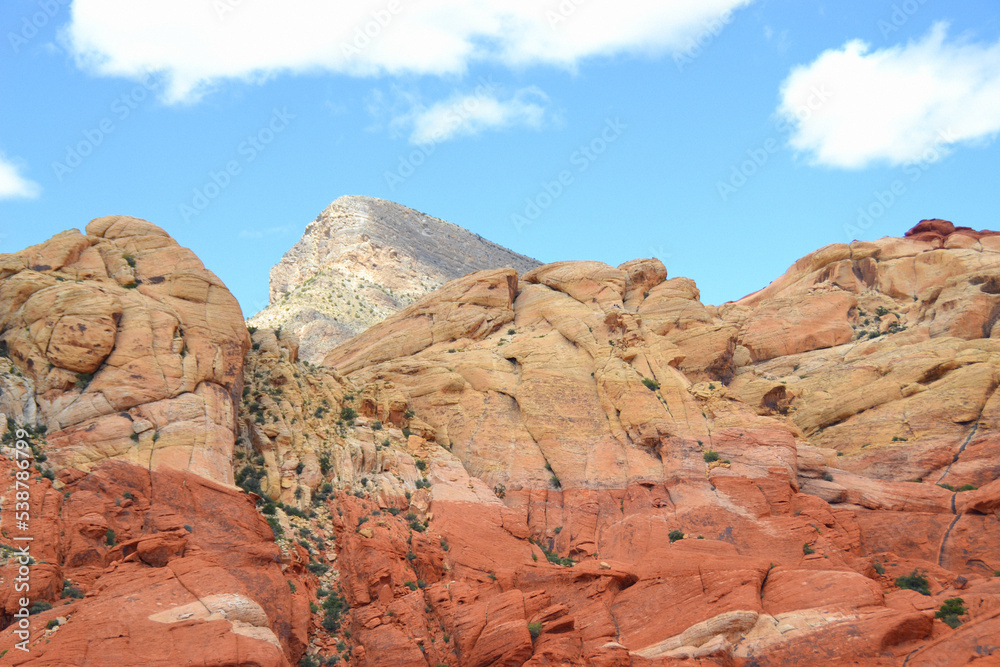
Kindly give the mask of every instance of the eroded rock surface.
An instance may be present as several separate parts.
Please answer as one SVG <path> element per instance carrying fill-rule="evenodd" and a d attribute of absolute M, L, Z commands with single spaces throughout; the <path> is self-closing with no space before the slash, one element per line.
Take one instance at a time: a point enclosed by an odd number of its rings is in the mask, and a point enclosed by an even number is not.
<path fill-rule="evenodd" d="M 19 377 L 29 382 L 34 396 L 14 399 L 22 407 L 6 408 L 9 380 L 4 380 L 3 414 L 19 420 L 23 417 L 48 428 L 48 455 L 55 466 L 86 470 L 107 459 L 125 460 L 147 468 L 185 469 L 210 479 L 231 483 L 236 405 L 242 385 L 242 361 L 250 343 L 238 303 L 216 276 L 204 268 L 196 256 L 150 222 L 122 216 L 111 216 L 90 221 L 84 234 L 72 229 L 19 253 L 0 255 L 0 341 Z"/>
<path fill-rule="evenodd" d="M 388 520 L 362 533 L 346 520 L 340 555 L 349 598 L 357 600 L 358 655 L 374 666 L 419 647 L 444 664 L 558 664 L 667 665 L 695 659 L 700 664 L 902 664 L 907 656 L 932 662 L 952 642 L 964 661 L 997 605 L 996 433 L 992 415 L 1000 352 L 994 335 L 1000 272 L 1000 237 L 929 220 L 905 238 L 829 246 L 803 259 L 765 290 L 719 308 L 701 305 L 693 281 L 668 276 L 655 259 L 615 267 L 589 261 L 545 265 L 519 276 L 514 289 L 508 272 L 479 272 L 454 282 L 327 354 L 324 364 L 348 384 L 370 393 L 362 425 L 394 411 L 375 397 L 391 395 L 415 415 L 406 447 L 425 467 L 430 489 L 415 491 L 408 504 L 431 538 Z M 934 618 L 935 611 L 950 597 L 982 600 L 956 632 Z M 929 596 L 902 605 L 894 580 L 916 570 L 928 578 Z M 363 521 L 383 500 L 343 498 L 341 511 Z M 517 628 L 541 621 L 530 659 Z M 503 633 L 491 630 L 491 606 L 514 607 L 498 617 Z M 455 644 L 452 655 L 429 652 L 446 636 Z M 410 592 L 404 584 L 420 579 L 427 585 Z M 979 652 L 991 656 L 1000 648 L 979 644 Z"/>
<path fill-rule="evenodd" d="M 997 427 L 1000 236 L 925 220 L 905 237 L 830 246 L 802 259 L 765 290 L 720 307 L 703 305 L 693 280 L 670 277 L 658 260 L 637 260 L 615 267 L 588 261 L 479 271 L 448 283 L 325 354 L 322 366 L 300 358 L 301 343 L 294 332 L 261 327 L 241 342 L 236 378 L 218 385 L 239 409 L 222 423 L 235 440 L 222 477 L 171 465 L 139 467 L 128 464 L 146 445 L 131 438 L 119 461 L 71 462 L 50 408 L 75 386 L 52 392 L 23 356 L 11 355 L 0 403 L 15 418 L 50 426 L 39 467 L 57 472 L 55 481 L 33 479 L 33 519 L 44 536 L 33 575 L 44 598 L 58 603 L 34 622 L 69 618 L 38 640 L 51 661 L 75 655 L 94 636 L 121 651 L 123 665 L 143 664 L 126 637 L 138 637 L 174 660 L 173 646 L 211 646 L 211 664 L 287 664 L 306 658 L 360 665 L 596 665 L 630 667 L 855 664 L 880 665 L 990 664 L 1000 658 L 996 624 L 1000 601 L 1000 474 Z M 68 331 L 56 322 L 2 334 L 21 337 L 11 353 L 33 344 L 74 378 L 109 346 L 113 359 L 123 332 L 113 313 L 143 285 L 79 294 L 86 308 L 51 302 L 70 314 Z M 137 610 L 109 629 L 86 630 L 131 598 Z M 81 601 L 60 602 L 60 581 L 68 578 L 92 594 Z M 944 622 L 936 613 L 951 598 L 962 598 L 966 612 Z M 83 344 L 72 332 L 80 322 L 101 334 Z M 231 479 L 254 495 L 248 497 L 224 484 Z"/>
<path fill-rule="evenodd" d="M 270 271 L 270 305 L 249 319 L 253 326 L 279 328 L 294 333 L 300 341 L 302 359 L 318 363 L 330 348 L 348 340 L 449 281 L 479 270 L 509 267 L 522 272 L 538 266 L 538 262 L 493 243 L 461 227 L 392 202 L 369 197 L 347 196 L 337 199 L 307 226 L 302 238 Z"/>

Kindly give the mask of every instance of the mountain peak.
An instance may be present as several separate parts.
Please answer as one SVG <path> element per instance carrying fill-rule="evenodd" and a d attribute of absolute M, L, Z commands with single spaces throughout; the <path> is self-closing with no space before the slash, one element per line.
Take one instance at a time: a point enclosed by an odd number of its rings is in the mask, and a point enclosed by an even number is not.
<path fill-rule="evenodd" d="M 479 270 L 509 267 L 523 273 L 539 265 L 536 260 L 513 252 L 462 227 L 393 202 L 371 197 L 351 195 L 335 199 L 306 229 L 302 237 L 270 271 L 270 306 L 248 320 L 254 326 L 283 327 L 298 334 L 301 342 L 300 354 L 308 361 L 319 361 L 327 350 L 361 332 L 447 282 Z"/>

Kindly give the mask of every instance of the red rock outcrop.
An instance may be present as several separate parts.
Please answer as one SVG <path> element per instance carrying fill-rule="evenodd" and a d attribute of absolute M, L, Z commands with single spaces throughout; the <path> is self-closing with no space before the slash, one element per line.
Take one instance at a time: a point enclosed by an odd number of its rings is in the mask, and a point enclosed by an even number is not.
<path fill-rule="evenodd" d="M 775 665 L 932 663 L 953 648 L 965 660 L 976 650 L 1000 657 L 1000 649 L 980 643 L 996 607 L 997 523 L 994 403 L 1000 359 L 992 334 L 999 309 L 992 285 L 1000 279 L 1000 243 L 993 234 L 957 230 L 939 221 L 921 224 L 906 238 L 831 246 L 805 258 L 765 290 L 720 308 L 704 307 L 691 280 L 667 278 L 655 259 L 613 267 L 591 261 L 544 265 L 522 276 L 511 296 L 464 313 L 464 294 L 512 292 L 510 278 L 503 272 L 476 273 L 446 286 L 447 300 L 430 296 L 326 355 L 325 365 L 361 392 L 390 393 L 415 416 L 406 447 L 425 468 L 427 490 L 414 490 L 407 505 L 412 521 L 382 520 L 370 530 L 357 523 L 391 501 L 382 487 L 337 501 L 345 521 L 337 529 L 341 581 L 351 603 L 356 659 L 370 666 L 423 656 L 427 664 Z M 933 617 L 946 598 L 978 601 L 955 631 Z M 928 579 L 928 597 L 909 591 L 904 605 L 894 581 L 915 571 Z"/>
<path fill-rule="evenodd" d="M 48 454 L 54 467 L 70 466 L 85 470 L 106 459 L 125 460 L 144 467 L 188 470 L 211 479 L 231 483 L 236 404 L 242 385 L 242 360 L 250 344 L 238 303 L 214 274 L 204 268 L 195 255 L 153 224 L 121 215 L 91 220 L 84 235 L 75 230 L 64 232 L 41 244 L 13 254 L 0 255 L 0 340 L 16 368 L 33 386 L 39 424 L 48 428 Z"/>
<path fill-rule="evenodd" d="M 234 345 L 236 376 L 213 376 L 200 356 L 196 372 L 239 408 L 208 419 L 235 438 L 227 450 L 210 439 L 191 446 L 226 453 L 224 473 L 182 465 L 130 465 L 149 446 L 142 440 L 74 464 L 51 406 L 76 388 L 43 389 L 40 357 L 74 378 L 102 356 L 95 382 L 117 353 L 132 289 L 112 286 L 52 302 L 68 325 L 5 326 L 15 369 L 3 376 L 8 414 L 50 426 L 40 470 L 58 470 L 56 480 L 31 482 L 39 559 L 32 574 L 43 599 L 59 602 L 67 578 L 89 595 L 38 614 L 33 622 L 67 621 L 40 632 L 33 664 L 75 660 L 102 645 L 115 649 L 122 665 L 176 664 L 190 647 L 206 647 L 207 664 L 274 664 L 348 661 L 356 665 L 595 665 L 629 667 L 855 664 L 880 665 L 988 664 L 1000 658 L 995 640 L 1000 602 L 1000 501 L 996 390 L 1000 383 L 1000 236 L 925 220 L 906 237 L 828 246 L 800 260 L 766 289 L 721 307 L 703 306 L 693 280 L 671 278 L 657 260 L 636 260 L 614 268 L 598 262 L 559 262 L 520 274 L 505 268 L 475 273 L 452 282 L 328 353 L 321 368 L 299 360 L 295 336 L 266 329 L 228 336 L 220 323 L 206 339 Z M 25 268 L 36 250 L 28 249 L 0 284 L 0 298 L 14 300 L 16 281 L 59 269 Z M 23 303 L 13 310 L 22 321 L 39 321 Z M 10 531 L 10 493 L 4 496 L 3 529 Z M 963 613 L 945 613 L 952 598 L 962 598 Z M 182 419 L 185 438 L 204 428 Z M 97 333 L 86 341 L 75 334 L 81 324 Z M 10 615 L 11 591 L 0 586 L 0 597 Z M 134 650 L 143 641 L 159 663 Z M 226 486 L 231 479 L 260 499 Z"/>
<path fill-rule="evenodd" d="M 11 557 L 0 570 L 0 625 L 14 622 L 21 596 L 28 595 L 33 605 L 52 606 L 30 617 L 31 635 L 26 652 L 14 647 L 21 639 L 7 630 L 0 635 L 1 664 L 37 667 L 57 665 L 139 665 L 171 667 L 196 659 L 204 664 L 279 666 L 293 664 L 309 642 L 308 582 L 303 563 L 295 551 L 282 551 L 274 542 L 271 529 L 246 494 L 187 472 L 163 470 L 153 472 L 125 462 L 110 461 L 99 464 L 89 473 L 66 469 L 60 475 L 61 491 L 56 491 L 47 479 L 30 482 L 30 554 L 33 559 L 28 593 L 15 591 L 18 563 Z M 3 485 L 0 529 L 5 537 L 25 534 L 15 523 L 14 465 L 0 458 L 0 477 L 9 481 Z M 18 548 L 24 543 L 6 542 Z"/>

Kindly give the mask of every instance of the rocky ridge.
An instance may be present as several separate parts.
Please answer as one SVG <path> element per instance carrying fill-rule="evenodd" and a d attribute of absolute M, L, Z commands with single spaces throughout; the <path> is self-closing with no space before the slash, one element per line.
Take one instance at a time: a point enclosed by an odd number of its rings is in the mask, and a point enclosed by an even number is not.
<path fill-rule="evenodd" d="M 300 241 L 270 271 L 270 306 L 247 320 L 251 326 L 288 329 L 298 337 L 302 359 L 315 363 L 329 350 L 451 280 L 479 270 L 508 266 L 526 272 L 539 263 L 484 239 L 463 228 L 394 203 L 370 197 L 344 196 L 331 203 L 306 229 Z"/>
<path fill-rule="evenodd" d="M 999 481 L 995 408 L 1000 351 L 994 338 L 1000 275 L 1000 235 L 924 221 L 904 238 L 831 245 L 802 259 L 765 290 L 721 307 L 702 305 L 693 280 L 672 277 L 658 260 L 636 260 L 614 268 L 597 262 L 562 262 L 520 272 L 509 268 L 481 271 L 451 282 L 327 353 L 321 366 L 300 359 L 297 337 L 287 330 L 253 329 L 234 398 L 239 411 L 225 424 L 233 440 L 228 475 L 244 492 L 165 458 L 152 473 L 123 457 L 86 466 L 60 452 L 67 445 L 52 433 L 24 356 L 10 355 L 0 403 L 18 421 L 33 422 L 41 475 L 33 481 L 33 508 L 51 546 L 35 569 L 53 609 L 35 615 L 39 650 L 50 665 L 127 631 L 153 642 L 157 623 L 167 622 L 182 647 L 218 647 L 211 664 L 248 664 L 469 665 L 944 665 L 989 664 L 1000 655 Z M 103 634 L 93 632 L 95 614 L 129 598 L 144 611 Z M 189 592 L 137 585 L 171 573 Z M 118 638 L 119 664 L 144 664 Z M 11 534 L 9 489 L 3 495 L 2 529 Z M 12 560 L 1 573 L 0 598 L 8 600 Z M 121 549 L 108 544 L 106 529 L 116 530 Z"/>

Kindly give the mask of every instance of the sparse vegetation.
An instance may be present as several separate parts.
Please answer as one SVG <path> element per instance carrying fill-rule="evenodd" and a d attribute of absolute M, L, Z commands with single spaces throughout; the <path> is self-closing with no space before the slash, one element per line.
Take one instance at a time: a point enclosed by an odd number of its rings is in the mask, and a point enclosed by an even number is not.
<path fill-rule="evenodd" d="M 941 619 L 945 624 L 954 629 L 962 624 L 958 617 L 966 614 L 967 610 L 964 605 L 964 598 L 948 598 L 935 614 L 935 618 Z"/>
<path fill-rule="evenodd" d="M 803 554 L 806 555 L 814 554 L 815 550 L 811 547 L 809 543 L 808 542 L 803 544 Z"/>
<path fill-rule="evenodd" d="M 896 586 L 902 589 L 914 590 L 923 595 L 930 596 L 929 581 L 918 569 L 914 569 L 911 574 L 898 577 L 895 581 Z"/>
<path fill-rule="evenodd" d="M 340 595 L 329 594 L 323 602 L 324 616 L 322 623 L 323 628 L 330 633 L 334 633 L 338 631 L 340 627 L 342 615 L 350 608 L 345 598 Z"/>
<path fill-rule="evenodd" d="M 684 538 L 684 534 L 681 530 L 674 529 L 669 532 L 668 536 L 671 543 L 680 540 Z"/>
<path fill-rule="evenodd" d="M 576 561 L 568 557 L 564 558 L 559 556 L 555 551 L 547 549 L 540 541 L 535 540 L 529 540 L 541 549 L 545 556 L 548 562 L 566 567 L 570 567 L 575 565 Z"/>
<path fill-rule="evenodd" d="M 652 391 L 656 391 L 660 389 L 659 383 L 652 378 L 644 377 L 642 380 L 642 382 L 646 387 Z"/>
<path fill-rule="evenodd" d="M 69 579 L 65 579 L 61 594 L 61 598 L 83 599 L 84 593 L 79 588 L 75 587 Z"/>
<path fill-rule="evenodd" d="M 114 530 L 108 529 L 105 534 L 105 541 L 107 545 L 112 547 L 116 545 L 116 534 Z"/>
<path fill-rule="evenodd" d="M 529 631 L 532 641 L 537 640 L 542 630 L 542 622 L 535 622 L 533 623 L 529 623 L 528 626 Z"/>
<path fill-rule="evenodd" d="M 703 456 L 705 463 L 711 463 L 719 460 L 720 457 L 718 453 L 712 450 L 707 450 L 709 451 L 704 452 Z"/>
<path fill-rule="evenodd" d="M 29 609 L 29 614 L 34 615 L 52 609 L 52 605 L 50 603 L 43 601 L 35 601 Z"/>

